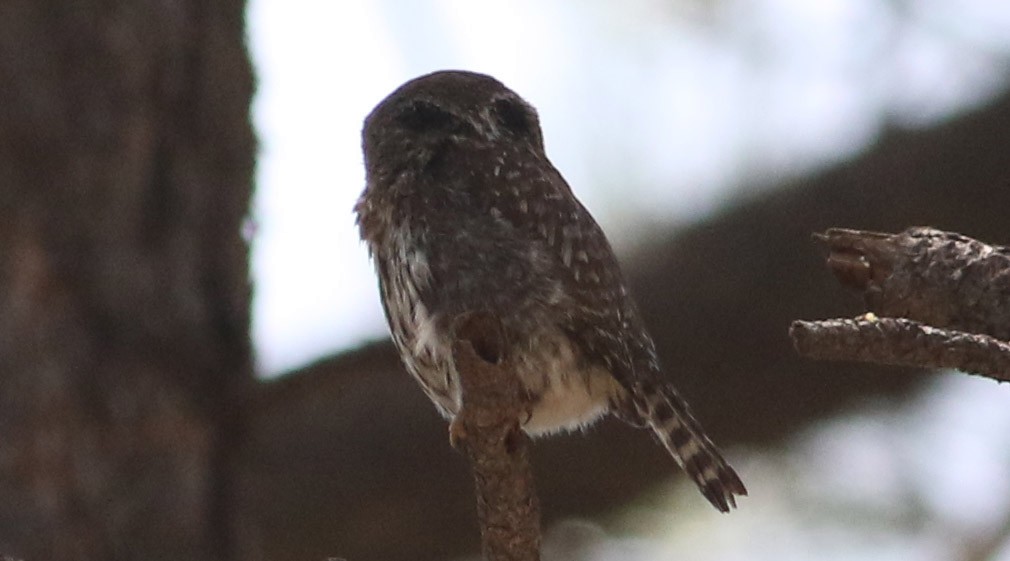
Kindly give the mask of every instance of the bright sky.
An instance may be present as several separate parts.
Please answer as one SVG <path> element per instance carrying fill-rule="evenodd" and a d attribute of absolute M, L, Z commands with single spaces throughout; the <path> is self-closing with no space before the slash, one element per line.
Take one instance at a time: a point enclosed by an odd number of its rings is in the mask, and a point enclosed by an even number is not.
<path fill-rule="evenodd" d="M 989 95 L 1003 81 L 998 51 L 1010 36 L 1010 10 L 995 10 L 984 0 L 960 2 L 954 12 L 942 0 L 914 2 L 908 11 L 916 25 L 901 25 L 890 4 L 871 0 L 770 0 L 705 2 L 656 0 L 562 2 L 558 0 L 471 0 L 372 1 L 252 0 L 248 31 L 260 82 L 253 113 L 261 141 L 254 216 L 254 336 L 260 372 L 271 376 L 344 348 L 386 335 L 373 274 L 350 210 L 364 185 L 359 138 L 362 119 L 382 98 L 407 79 L 436 69 L 463 68 L 495 75 L 539 108 L 549 155 L 618 246 L 634 240 L 636 223 L 664 224 L 698 218 L 741 190 L 852 155 L 872 139 L 884 119 L 923 124 Z"/>

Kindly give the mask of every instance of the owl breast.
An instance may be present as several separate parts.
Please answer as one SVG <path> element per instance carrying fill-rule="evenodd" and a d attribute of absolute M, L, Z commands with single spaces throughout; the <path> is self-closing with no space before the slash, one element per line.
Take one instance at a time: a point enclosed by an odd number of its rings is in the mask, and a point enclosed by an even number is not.
<path fill-rule="evenodd" d="M 427 289 L 432 281 L 427 256 L 409 242 L 409 236 L 401 228 L 387 232 L 388 238 L 384 244 L 369 242 L 380 282 L 382 301 L 392 339 L 408 372 L 418 381 L 426 394 L 444 416 L 452 417 L 458 409 L 459 393 L 458 382 L 453 381 L 447 368 L 451 363 L 451 342 L 447 337 L 446 329 L 439 326 L 440 318 L 431 312 L 421 298 L 422 291 Z"/>
<path fill-rule="evenodd" d="M 514 354 L 513 361 L 516 374 L 534 400 L 530 417 L 523 426 L 526 433 L 533 435 L 547 434 L 559 431 L 576 429 L 590 424 L 609 410 L 615 398 L 623 395 L 624 391 L 610 373 L 599 367 L 589 365 L 580 357 L 570 338 L 558 328 L 539 330 Z"/>
<path fill-rule="evenodd" d="M 615 397 L 625 392 L 609 372 L 584 360 L 570 338 L 548 318 L 550 310 L 527 306 L 516 306 L 513 314 L 502 314 L 501 320 L 507 332 L 512 334 L 510 341 L 512 368 L 533 403 L 530 415 L 523 423 L 523 430 L 533 436 L 577 428 L 589 424 L 608 411 Z M 380 282 L 383 302 L 392 337 L 407 370 L 415 378 L 442 415 L 451 420 L 459 411 L 461 400 L 459 377 L 452 358 L 451 318 L 437 311 L 422 298 L 433 281 L 427 255 L 411 243 L 413 237 L 403 227 L 390 229 L 384 244 L 370 244 Z"/>

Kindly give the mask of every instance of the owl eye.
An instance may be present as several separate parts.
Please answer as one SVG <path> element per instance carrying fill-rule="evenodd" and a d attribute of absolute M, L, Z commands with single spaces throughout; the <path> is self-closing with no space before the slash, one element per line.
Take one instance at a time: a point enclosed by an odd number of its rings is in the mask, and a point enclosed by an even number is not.
<path fill-rule="evenodd" d="M 415 101 L 402 110 L 397 119 L 405 126 L 410 129 L 417 131 L 433 130 L 446 128 L 452 123 L 454 119 L 453 115 L 434 104 L 424 101 Z"/>
<path fill-rule="evenodd" d="M 506 99 L 500 99 L 493 102 L 494 112 L 496 117 L 501 125 L 519 136 L 527 136 L 532 132 L 533 124 L 528 111 L 523 105 L 512 100 Z"/>

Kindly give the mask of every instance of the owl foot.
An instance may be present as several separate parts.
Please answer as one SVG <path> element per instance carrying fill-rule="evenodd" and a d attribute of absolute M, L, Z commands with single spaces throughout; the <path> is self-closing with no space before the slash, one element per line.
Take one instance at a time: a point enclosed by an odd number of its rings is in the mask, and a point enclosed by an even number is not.
<path fill-rule="evenodd" d="M 450 422 L 448 431 L 449 433 L 449 441 L 451 446 L 455 449 L 459 450 L 468 437 L 464 426 L 459 416 L 457 416 Z"/>
<path fill-rule="evenodd" d="M 520 423 L 517 422 L 511 429 L 506 436 L 504 441 L 506 452 L 511 456 L 515 455 L 522 443 L 523 439 L 528 438 L 522 429 Z"/>

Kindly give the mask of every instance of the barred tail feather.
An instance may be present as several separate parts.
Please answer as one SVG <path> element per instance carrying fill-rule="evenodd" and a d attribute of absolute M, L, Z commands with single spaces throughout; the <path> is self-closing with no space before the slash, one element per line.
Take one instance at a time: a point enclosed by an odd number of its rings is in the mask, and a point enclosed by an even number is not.
<path fill-rule="evenodd" d="M 660 441 L 698 487 L 707 500 L 722 513 L 736 507 L 735 495 L 746 496 L 747 490 L 734 470 L 729 466 L 715 446 L 705 434 L 700 424 L 693 416 L 687 404 L 671 385 L 659 387 L 652 395 L 642 396 L 642 404 L 646 410 L 639 412 Z"/>

